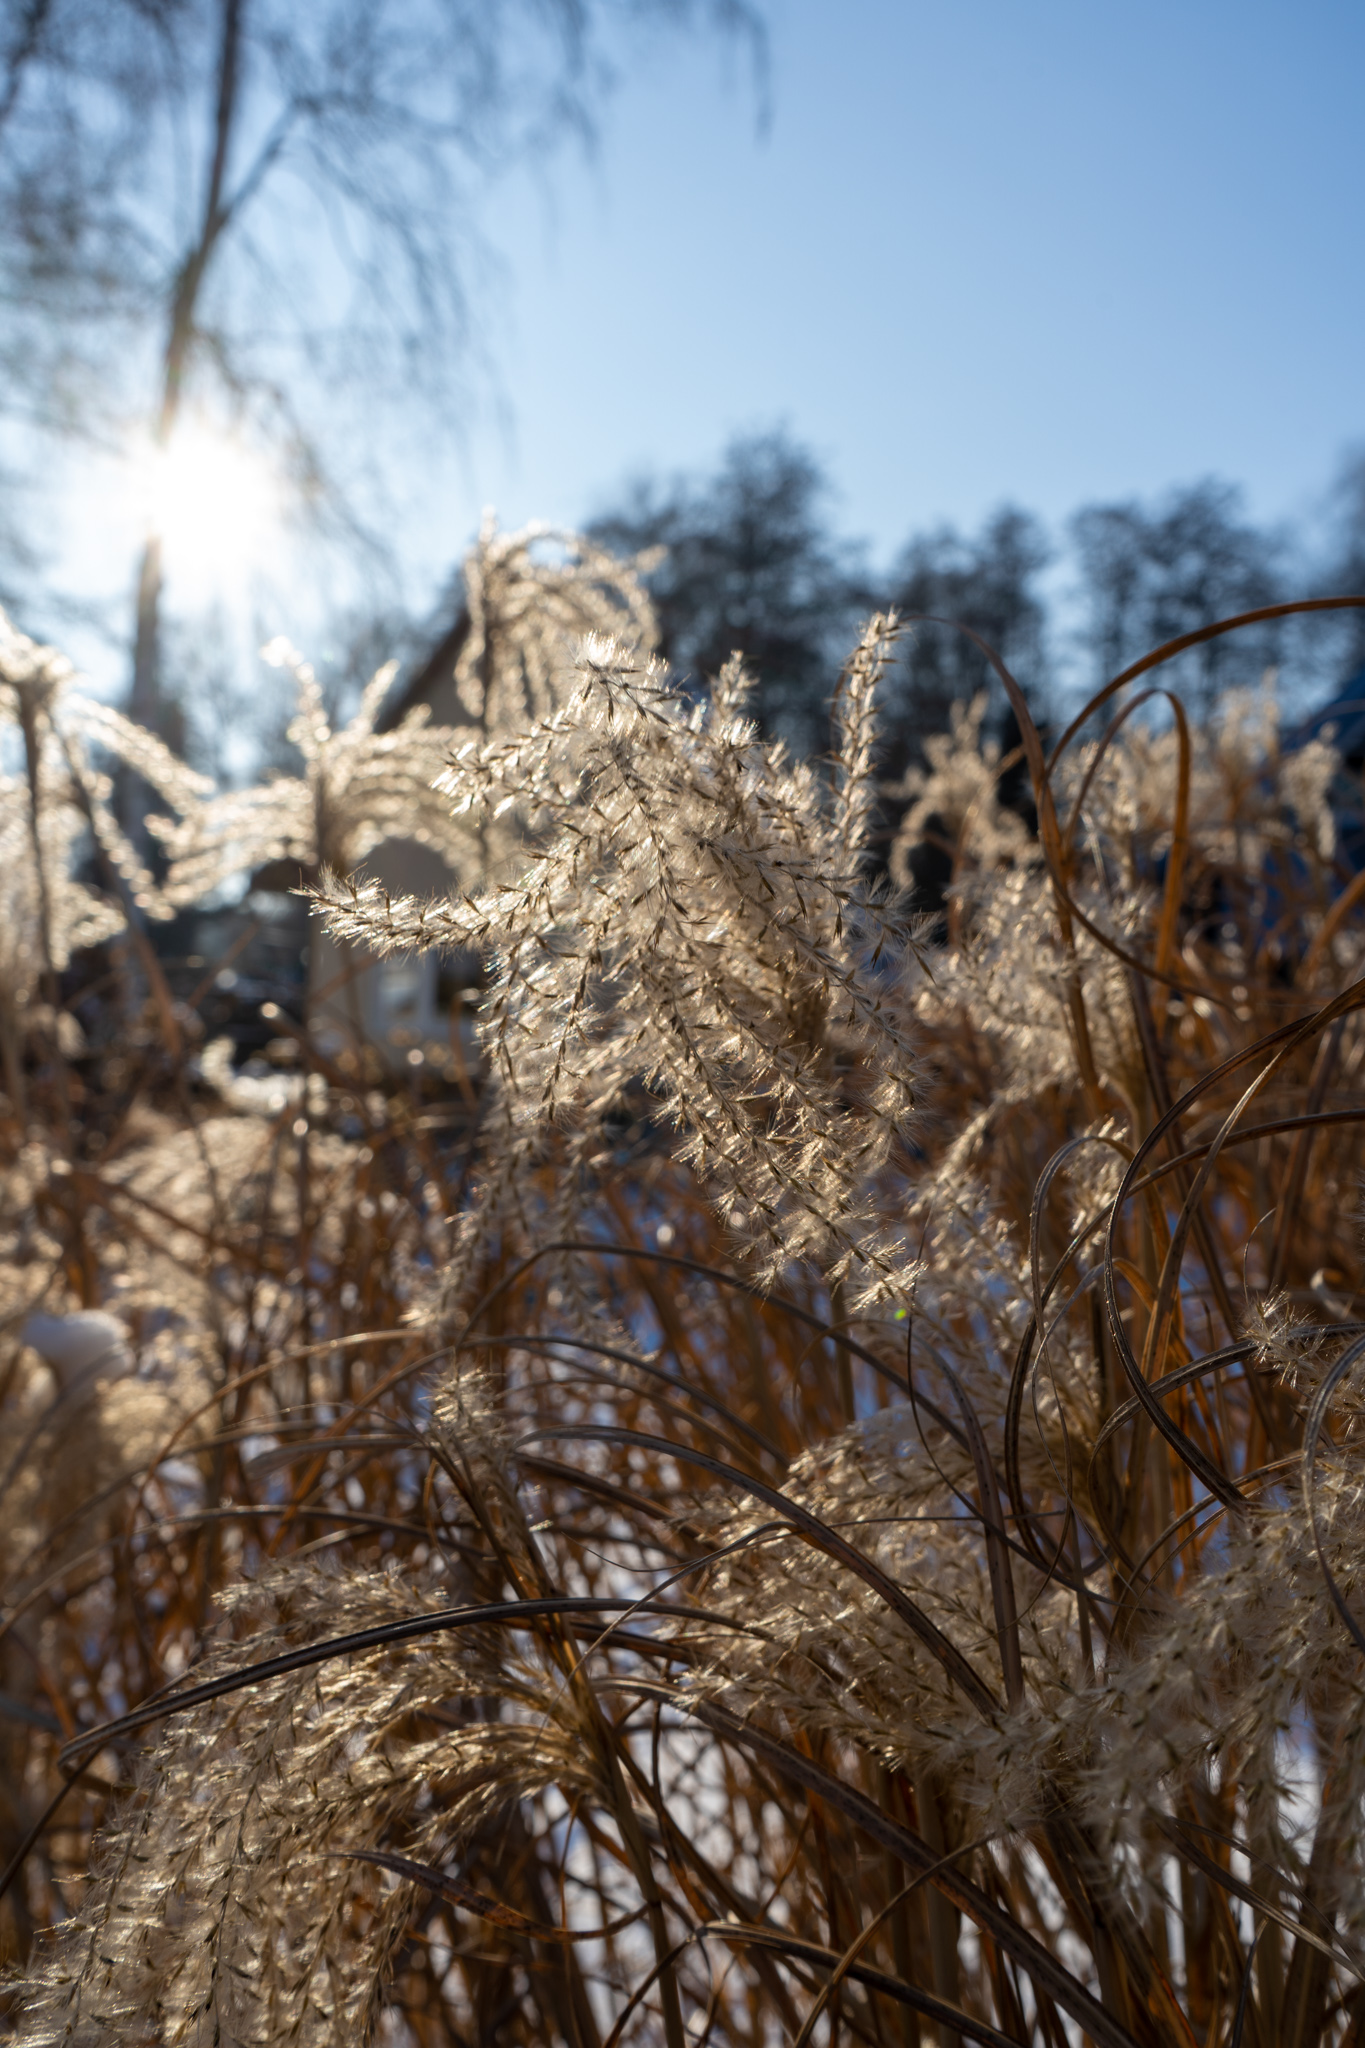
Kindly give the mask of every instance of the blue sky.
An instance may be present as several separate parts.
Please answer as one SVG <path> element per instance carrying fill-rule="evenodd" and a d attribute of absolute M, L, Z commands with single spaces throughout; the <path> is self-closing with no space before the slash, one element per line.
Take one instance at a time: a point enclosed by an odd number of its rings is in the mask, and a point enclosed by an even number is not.
<path fill-rule="evenodd" d="M 1149 0 L 1140 8 L 1071 0 L 772 0 L 771 124 L 760 136 L 745 67 L 706 44 L 657 40 L 631 63 L 591 166 L 562 158 L 545 190 L 523 177 L 498 196 L 488 227 L 510 266 L 492 323 L 496 370 L 513 418 L 508 431 L 485 419 L 448 479 L 436 526 L 453 541 L 487 500 L 509 517 L 579 518 L 634 468 L 706 465 L 733 431 L 783 420 L 822 457 L 837 487 L 840 522 L 886 552 L 912 528 L 944 518 L 971 523 L 1006 496 L 1058 519 L 1084 500 L 1145 493 L 1214 472 L 1244 485 L 1257 516 L 1303 515 L 1322 493 L 1344 444 L 1364 437 L 1365 9 L 1310 0 Z"/>
<path fill-rule="evenodd" d="M 425 432 L 394 458 L 395 534 L 407 601 L 423 607 L 490 505 L 509 523 L 589 517 L 633 471 L 708 468 L 732 433 L 782 423 L 815 451 L 834 483 L 833 520 L 884 559 L 910 531 L 946 519 L 970 526 L 1006 498 L 1059 522 L 1081 502 L 1144 494 L 1214 473 L 1242 485 L 1257 518 L 1310 518 L 1346 444 L 1365 441 L 1365 262 L 1361 262 L 1365 9 L 1323 0 L 1149 0 L 1141 7 L 1053 0 L 769 0 L 771 71 L 766 129 L 743 55 L 706 37 L 640 31 L 620 41 L 620 80 L 590 160 L 571 150 L 494 188 L 481 223 L 496 259 L 478 286 L 484 370 L 457 448 L 433 460 Z M 98 492 L 85 493 L 67 523 L 68 580 L 124 589 L 137 542 Z M 304 577 L 236 562 L 229 604 L 255 579 L 253 630 L 318 631 L 325 601 Z M 170 602 L 200 601 L 227 572 L 201 544 L 202 562 L 168 555 Z M 327 596 L 346 595 L 346 571 L 331 566 Z"/>

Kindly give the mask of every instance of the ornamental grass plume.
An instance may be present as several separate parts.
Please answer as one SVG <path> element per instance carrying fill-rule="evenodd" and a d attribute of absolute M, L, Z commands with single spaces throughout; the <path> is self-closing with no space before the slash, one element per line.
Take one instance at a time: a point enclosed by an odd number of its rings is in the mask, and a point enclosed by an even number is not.
<path fill-rule="evenodd" d="M 315 671 L 287 641 L 277 638 L 264 651 L 265 660 L 293 675 L 297 707 L 287 735 L 302 757 L 302 775 L 278 775 L 245 790 L 220 792 L 185 810 L 180 820 L 149 819 L 170 862 L 165 895 L 174 904 L 195 903 L 238 875 L 276 861 L 295 862 L 312 877 L 320 870 L 345 877 L 384 841 L 402 838 L 428 847 L 464 882 L 476 882 L 512 843 L 506 828 L 492 842 L 446 801 L 436 782 L 446 757 L 462 735 L 454 728 L 431 724 L 427 704 L 412 705 L 390 730 L 382 720 L 399 665 L 389 661 L 371 678 L 349 723 L 334 731 Z M 580 537 L 538 526 L 501 535 L 490 516 L 462 569 L 469 625 L 453 672 L 458 700 L 477 730 L 489 734 L 547 713 L 556 702 L 568 637 L 594 630 L 617 630 L 634 645 L 652 647 L 657 628 L 635 564 L 623 564 Z"/>
<path fill-rule="evenodd" d="M 839 687 L 829 769 L 794 762 L 747 723 L 738 664 L 699 702 L 642 655 L 590 638 L 570 688 L 519 728 L 461 741 L 439 792 L 472 826 L 522 807 L 520 872 L 443 903 L 392 902 L 359 874 L 323 887 L 320 911 L 347 939 L 481 949 L 488 962 L 479 1093 L 422 1097 L 416 1078 L 365 1093 L 319 1054 L 309 1097 L 147 1102 L 82 1174 L 54 1175 L 32 1137 L 15 1160 L 30 1199 L 5 1213 L 0 1278 L 14 1313 L 66 1313 L 74 1274 L 143 1341 L 191 1356 L 207 1387 L 193 1434 L 142 1452 L 113 1534 L 47 1591 L 43 1636 L 11 1587 L 2 1625 L 38 1674 L 13 1727 L 25 1832 L 12 1859 L 10 2032 L 23 2043 L 734 2043 L 1333 2048 L 1365 2042 L 1365 1280 L 1358 1139 L 1365 1044 L 1365 894 L 1334 844 L 1345 770 L 1329 744 L 1286 736 L 1265 692 L 1229 696 L 1204 726 L 1142 681 L 1211 628 L 1156 651 L 1088 705 L 1048 753 L 1005 671 L 1032 781 L 1037 837 L 1008 823 L 975 707 L 931 750 L 902 837 L 932 831 L 952 853 L 945 920 L 926 935 L 878 880 L 877 683 L 899 628 L 873 620 Z"/>
<path fill-rule="evenodd" d="M 913 939 L 890 918 L 864 864 L 873 785 L 870 701 L 896 635 L 893 621 L 874 618 L 850 666 L 837 704 L 837 766 L 828 804 L 817 775 L 742 716 L 751 685 L 736 658 L 707 702 L 697 705 L 663 669 L 615 641 L 587 639 L 569 701 L 522 732 L 459 748 L 437 783 L 458 815 L 493 817 L 517 802 L 540 849 L 517 880 L 482 895 L 429 904 L 391 898 L 378 886 L 327 878 L 323 897 L 332 934 L 382 950 L 408 952 L 436 945 L 494 956 L 497 972 L 483 1012 L 491 1164 L 465 1214 L 447 1285 L 454 1297 L 485 1235 L 510 1224 L 530 1249 L 540 1225 L 527 1203 L 527 1175 L 553 1134 L 564 1139 L 553 1199 L 558 1236 L 576 1236 L 605 1121 L 631 1113 L 664 1118 L 683 1136 L 678 1155 L 714 1193 L 735 1248 L 769 1282 L 792 1260 L 815 1259 L 833 1283 L 855 1274 L 860 1292 L 888 1293 L 904 1282 L 903 1246 L 875 1196 L 879 1177 L 908 1134 L 913 1060 L 899 978 L 914 966 Z"/>
<path fill-rule="evenodd" d="M 210 787 L 207 779 L 186 767 L 162 741 L 109 706 L 77 689 L 79 674 L 59 651 L 26 638 L 0 609 L 0 715 L 20 730 L 34 844 L 41 850 L 45 813 L 75 807 L 89 830 L 104 871 L 132 905 L 153 918 L 170 915 L 166 902 L 113 814 L 110 778 L 95 767 L 96 753 L 134 772 L 177 811 L 185 811 Z M 40 938 L 40 946 L 62 948 L 65 927 L 60 912 L 50 908 L 51 929 Z"/>
<path fill-rule="evenodd" d="M 375 728 L 398 670 L 395 661 L 381 667 L 366 686 L 355 714 L 341 730 L 333 730 L 314 670 L 285 640 L 275 640 L 264 651 L 264 659 L 293 675 L 297 709 L 286 734 L 303 758 L 301 776 L 279 775 L 249 788 L 211 793 L 177 820 L 155 817 L 147 821 L 170 862 L 164 890 L 172 904 L 196 903 L 239 875 L 273 861 L 290 861 L 311 872 L 323 866 L 345 873 L 383 841 L 401 836 L 429 846 L 458 868 L 469 856 L 469 840 L 431 795 L 429 785 L 453 736 L 451 729 L 431 727 L 427 707 L 417 707 L 390 733 Z"/>
<path fill-rule="evenodd" d="M 453 670 L 456 692 L 462 707 L 484 735 L 518 731 L 531 722 L 549 716 L 562 699 L 567 646 L 596 632 L 648 653 L 657 644 L 658 626 L 642 576 L 658 563 L 659 551 L 650 551 L 624 562 L 581 535 L 534 523 L 516 532 L 502 533 L 489 512 L 461 573 L 469 625 Z"/>
<path fill-rule="evenodd" d="M 25 1041 L 34 1028 L 66 1036 L 68 1050 L 79 1035 L 75 1020 L 58 1009 L 56 982 L 75 951 L 98 944 L 141 917 L 166 918 L 171 910 L 113 812 L 111 778 L 95 755 L 140 775 L 163 799 L 182 811 L 192 806 L 208 786 L 154 736 L 76 688 L 79 679 L 65 656 L 22 635 L 0 609 L 0 744 L 7 725 L 17 729 L 19 772 L 0 775 L 0 1071 L 11 1103 L 23 1107 Z M 93 881 L 86 876 L 92 851 L 97 874 Z"/>

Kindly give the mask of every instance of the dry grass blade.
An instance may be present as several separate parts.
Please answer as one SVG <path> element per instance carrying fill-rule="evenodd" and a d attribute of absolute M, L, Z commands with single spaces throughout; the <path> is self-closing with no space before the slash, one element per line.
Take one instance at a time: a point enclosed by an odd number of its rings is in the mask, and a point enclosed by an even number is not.
<path fill-rule="evenodd" d="M 610 1441 L 696 1466 L 777 1511 L 818 1548 L 866 1582 L 876 1595 L 921 1641 L 961 1691 L 981 1713 L 991 1717 L 999 1711 L 999 1702 L 958 1649 L 877 1565 L 833 1529 L 782 1492 L 759 1479 L 691 1447 L 640 1432 L 601 1428 L 591 1425 L 564 1425 L 535 1431 L 526 1441 L 545 1439 Z"/>
<path fill-rule="evenodd" d="M 909 2007 L 941 2026 L 989 2048 L 1023 2048 L 1017 2037 L 1005 2035 L 990 2024 L 902 1980 L 857 1962 L 838 1957 L 834 1951 L 769 1928 L 747 1928 L 723 1922 L 711 1923 L 698 1930 L 701 1935 L 745 1945 L 763 1946 L 779 1954 L 836 1971 L 841 1969 L 857 1981 Z"/>
<path fill-rule="evenodd" d="M 544 1599 L 522 1599 L 416 1616 L 330 1639 L 231 1671 L 214 1679 L 158 1699 L 98 1727 L 65 1746 L 58 1757 L 59 1766 L 69 1773 L 110 1743 L 152 1723 L 301 1670 L 382 1647 L 466 1628 L 479 1628 L 495 1622 L 520 1627 L 551 1617 L 594 1616 L 619 1611 L 675 1615 L 684 1610 L 647 1601 L 557 1596 Z"/>
<path fill-rule="evenodd" d="M 791 1747 L 713 1706 L 700 1706 L 697 1716 L 728 1740 L 749 1749 L 784 1776 L 817 1795 L 832 1808 L 847 1815 L 878 1844 L 931 1883 L 1002 1947 L 1102 2048 L 1133 2048 L 1132 2035 L 1101 2008 L 1089 1992 L 1033 1934 L 1006 1915 L 982 1889 L 953 1870 L 951 1858 L 937 1857 L 922 1838 L 890 1819 L 871 1799 L 835 1778 Z"/>
<path fill-rule="evenodd" d="M 449 1873 L 442 1872 L 387 1851 L 374 1849 L 359 1851 L 336 1851 L 338 1858 L 373 1865 L 423 1889 L 494 1926 L 540 1941 L 559 1944 L 600 1940 L 638 1922 L 643 1908 L 622 1916 L 603 1927 L 574 1930 L 537 1922 Z"/>

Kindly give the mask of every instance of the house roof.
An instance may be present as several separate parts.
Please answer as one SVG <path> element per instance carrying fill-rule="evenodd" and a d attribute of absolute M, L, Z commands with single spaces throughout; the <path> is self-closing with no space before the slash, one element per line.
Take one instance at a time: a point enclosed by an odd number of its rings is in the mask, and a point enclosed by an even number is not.
<path fill-rule="evenodd" d="M 454 671 L 470 627 L 468 608 L 462 604 L 453 622 L 409 678 L 388 699 L 377 722 L 377 730 L 389 731 L 395 728 L 409 711 L 422 704 L 430 705 L 434 724 L 442 725 L 463 725 L 469 723 L 468 715 L 457 699 L 454 686 Z"/>
<path fill-rule="evenodd" d="M 1327 729 L 1332 728 L 1332 741 L 1346 765 L 1355 770 L 1365 769 L 1365 666 L 1349 678 L 1330 701 L 1309 715 L 1295 731 L 1292 743 L 1300 745 L 1326 735 Z"/>

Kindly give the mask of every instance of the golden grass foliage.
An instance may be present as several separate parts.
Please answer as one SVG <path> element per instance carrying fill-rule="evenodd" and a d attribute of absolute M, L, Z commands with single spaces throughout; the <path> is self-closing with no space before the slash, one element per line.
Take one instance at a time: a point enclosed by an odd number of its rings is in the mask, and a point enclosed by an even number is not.
<path fill-rule="evenodd" d="M 8 2028 L 26 2044 L 733 2044 L 1096 2043 L 1098 2048 L 1305 2048 L 1365 2041 L 1365 1275 L 1359 1158 L 1365 1035 L 1365 896 L 1334 844 L 1345 774 L 1327 742 L 1286 746 L 1271 695 L 1230 696 L 1206 727 L 1144 714 L 1140 663 L 1046 752 L 1010 679 L 1039 815 L 1036 837 L 1001 807 L 979 706 L 926 748 L 885 885 L 874 879 L 878 683 L 902 626 L 874 619 L 838 687 L 828 768 L 797 763 L 750 725 L 737 663 L 698 701 L 633 643 L 591 634 L 552 671 L 545 635 L 584 618 L 563 564 L 539 615 L 526 552 L 488 532 L 471 576 L 480 622 L 461 685 L 482 722 L 430 766 L 416 726 L 376 753 L 378 685 L 339 740 L 298 668 L 306 780 L 251 800 L 208 796 L 129 734 L 107 733 L 174 795 L 173 851 L 208 873 L 254 817 L 267 843 L 346 868 L 401 822 L 437 841 L 432 776 L 461 868 L 448 901 L 394 902 L 354 871 L 324 883 L 317 909 L 348 947 L 454 946 L 486 957 L 478 1071 L 445 1083 L 297 1027 L 294 1081 L 274 1094 L 237 1082 L 141 953 L 149 1002 L 99 1045 L 64 1030 L 57 974 L 71 949 L 117 925 L 132 900 L 79 877 L 69 813 L 95 772 L 62 745 L 48 653 L 9 637 L 0 659 L 31 767 L 0 786 L 0 836 L 30 934 L 10 1010 L 0 1236 L 0 1822 Z M 912 929 L 897 891 L 909 838 L 929 830 L 954 858 L 943 927 Z M 497 869 L 481 888 L 467 857 L 499 829 Z"/>

